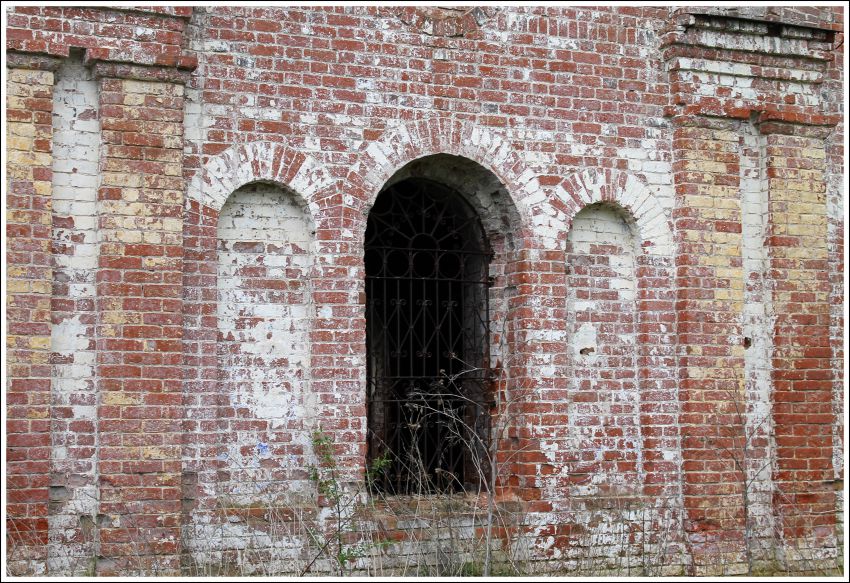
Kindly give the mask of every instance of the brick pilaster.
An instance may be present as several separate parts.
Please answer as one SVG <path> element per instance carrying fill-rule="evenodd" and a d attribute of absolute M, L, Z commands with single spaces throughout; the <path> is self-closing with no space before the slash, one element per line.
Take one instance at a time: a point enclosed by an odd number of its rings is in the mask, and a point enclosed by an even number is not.
<path fill-rule="evenodd" d="M 100 239 L 100 255 L 97 288 L 99 318 L 98 343 L 101 515 L 99 574 L 140 572 L 166 574 L 177 572 L 180 535 L 182 380 L 182 221 L 183 205 L 182 152 L 184 80 L 176 71 L 101 63 L 93 65 L 100 82 L 100 105 L 103 142 L 101 157 L 102 182 L 98 195 Z"/>
<path fill-rule="evenodd" d="M 685 530 L 692 556 L 695 574 L 707 573 L 741 561 L 743 522 L 741 503 L 741 478 L 736 469 L 735 458 L 740 455 L 744 430 L 742 417 L 735 408 L 745 403 L 743 375 L 744 363 L 741 336 L 741 316 L 743 305 L 743 278 L 741 254 L 741 216 L 739 198 L 738 136 L 734 121 L 703 117 L 676 117 L 673 142 L 676 203 L 673 215 L 677 239 L 677 299 L 683 474 Z"/>
<path fill-rule="evenodd" d="M 552 465 L 543 450 L 542 441 L 557 434 L 568 422 L 562 402 L 567 389 L 567 380 L 562 373 L 567 365 L 565 350 L 557 341 L 564 337 L 566 326 L 565 306 L 560 303 L 566 295 L 566 262 L 564 249 L 540 249 L 525 241 L 528 248 L 516 250 L 517 260 L 505 263 L 506 304 L 504 346 L 508 347 L 503 356 L 502 382 L 499 387 L 501 406 L 493 421 L 501 425 L 498 460 L 502 465 L 498 483 L 526 502 L 529 513 L 552 512 L 552 500 L 544 500 L 541 476 Z M 490 316 L 494 332 L 501 333 L 499 321 Z M 544 369 L 547 374 L 534 374 Z M 550 297 L 553 301 L 539 301 Z"/>
<path fill-rule="evenodd" d="M 832 408 L 832 349 L 830 345 L 830 283 L 829 279 L 825 167 L 828 127 L 766 122 L 759 127 L 766 140 L 769 221 L 767 243 L 775 317 L 772 367 L 774 394 L 773 415 L 776 449 L 774 511 L 786 545 L 786 556 L 789 561 L 810 561 L 821 558 L 811 553 L 816 547 L 819 554 L 834 552 L 835 503 L 832 482 L 833 413 Z"/>
<path fill-rule="evenodd" d="M 52 93 L 57 59 L 9 55 L 7 83 L 7 136 L 6 302 L 7 310 L 6 348 L 7 380 L 6 491 L 7 517 L 6 528 L 9 553 L 9 572 L 16 574 L 44 574 L 46 570 L 50 457 L 50 335 L 52 270 L 51 259 Z"/>

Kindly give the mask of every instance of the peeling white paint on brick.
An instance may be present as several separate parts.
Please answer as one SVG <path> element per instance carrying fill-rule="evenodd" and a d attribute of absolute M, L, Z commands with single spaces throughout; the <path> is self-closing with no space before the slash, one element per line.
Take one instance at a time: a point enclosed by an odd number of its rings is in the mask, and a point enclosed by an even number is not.
<path fill-rule="evenodd" d="M 775 462 L 775 447 L 772 436 L 772 347 L 775 318 L 772 307 L 772 290 L 767 276 L 769 261 L 765 240 L 767 235 L 768 193 L 766 166 L 765 139 L 751 123 L 742 123 L 740 177 L 742 243 L 741 242 L 744 297 L 742 320 L 742 333 L 745 338 L 744 363 L 744 377 L 746 385 L 745 418 L 745 430 L 749 450 L 746 461 L 750 501 L 750 522 L 755 538 L 763 539 L 757 542 L 770 550 L 775 529 L 772 502 L 774 487 L 772 478 Z"/>
<path fill-rule="evenodd" d="M 772 53 L 786 55 L 798 55 L 808 57 L 812 56 L 808 41 L 770 36 L 743 35 L 718 31 L 696 30 L 694 34 L 699 43 L 704 46 L 715 47 L 724 49 L 754 52 Z"/>
<path fill-rule="evenodd" d="M 285 472 L 303 468 L 297 457 L 287 454 L 295 444 L 309 451 L 309 434 L 317 403 L 310 389 L 310 336 L 312 317 L 311 271 L 314 260 L 313 226 L 305 207 L 296 195 L 269 184 L 252 184 L 237 190 L 223 206 L 218 223 L 218 295 L 217 308 L 221 381 L 231 405 L 236 411 L 235 430 L 243 419 L 255 428 L 251 431 L 235 431 L 236 436 L 230 446 L 229 463 L 234 464 L 234 476 L 239 476 L 238 466 L 246 473 L 233 479 L 233 493 L 251 494 L 257 483 L 267 479 L 253 453 L 258 444 L 269 444 L 278 468 Z"/>
<path fill-rule="evenodd" d="M 844 368 L 845 316 L 846 306 L 844 302 L 846 267 L 843 257 L 846 257 L 845 217 L 845 176 L 838 164 L 838 156 L 829 154 L 842 151 L 839 137 L 844 135 L 846 121 L 842 121 L 828 140 L 827 149 L 827 166 L 826 203 L 831 285 L 830 300 L 830 334 L 833 351 L 832 359 L 833 387 L 833 448 L 832 461 L 835 480 L 843 479 L 845 467 L 845 400 L 846 396 Z M 844 510 L 845 492 L 841 490 L 836 492 L 837 521 L 841 529 L 846 532 Z"/>
<path fill-rule="evenodd" d="M 588 484 L 576 490 L 576 495 L 593 495 L 619 487 L 640 487 L 642 467 L 636 339 L 638 320 L 636 308 L 636 256 L 641 252 L 633 228 L 621 213 L 608 206 L 595 206 L 584 209 L 576 216 L 568 237 L 567 264 L 570 271 L 567 284 L 568 354 L 572 356 L 571 398 L 568 402 L 569 427 L 572 434 L 570 445 L 578 455 L 577 465 L 569 469 L 593 467 Z M 630 375 L 614 375 L 615 371 L 630 371 Z M 616 455 L 616 462 L 605 453 Z M 574 309 L 577 302 L 583 310 Z"/>
<path fill-rule="evenodd" d="M 97 189 L 99 182 L 100 131 L 97 84 L 79 58 L 73 56 L 64 61 L 57 73 L 53 104 L 53 222 L 54 296 L 61 301 L 52 313 L 51 342 L 52 378 L 51 398 L 52 414 L 51 504 L 54 508 L 49 517 L 48 568 L 50 572 L 67 573 L 85 572 L 95 548 L 94 520 L 98 510 L 96 442 L 95 325 L 95 280 L 98 263 L 97 218 Z"/>

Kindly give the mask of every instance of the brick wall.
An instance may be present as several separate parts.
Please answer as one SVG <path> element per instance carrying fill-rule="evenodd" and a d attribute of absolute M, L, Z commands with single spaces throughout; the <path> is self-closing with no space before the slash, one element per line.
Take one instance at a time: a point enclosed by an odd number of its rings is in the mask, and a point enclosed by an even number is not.
<path fill-rule="evenodd" d="M 100 444 L 100 513 L 105 516 L 100 531 L 101 572 L 123 571 L 136 572 L 144 567 L 172 571 L 178 546 L 182 431 L 182 301 L 182 114 L 183 85 L 158 79 L 143 72 L 121 71 L 106 63 L 98 69 L 103 150 L 101 157 L 102 180 L 98 193 L 100 204 L 100 255 L 97 288 L 101 350 L 98 361 Z M 156 558 L 146 564 L 148 554 Z"/>
<path fill-rule="evenodd" d="M 97 344 L 96 277 L 99 259 L 97 194 L 99 182 L 100 131 L 97 84 L 79 56 L 65 60 L 56 74 L 53 110 L 53 234 L 53 285 L 51 341 L 51 361 L 53 368 L 51 394 L 51 512 L 49 517 L 51 530 L 51 569 L 58 571 L 83 572 L 89 568 L 96 538 L 94 526 L 98 511 L 97 464 L 97 391 L 96 382 Z"/>
<path fill-rule="evenodd" d="M 614 209 L 599 206 L 584 208 L 574 219 L 568 238 L 567 250 L 568 278 L 568 350 L 573 362 L 569 416 L 577 441 L 568 450 L 582 452 L 572 473 L 588 475 L 587 494 L 591 496 L 607 489 L 629 491 L 640 484 L 643 464 L 637 373 L 637 285 L 635 257 L 639 247 L 627 219 Z"/>
<path fill-rule="evenodd" d="M 497 560 L 537 571 L 628 574 L 723 574 L 828 569 L 843 541 L 835 528 L 843 493 L 843 119 L 843 12 L 837 8 L 345 7 L 84 8 L 26 6 L 9 10 L 7 26 L 7 530 L 13 572 L 49 574 L 265 574 L 352 570 L 455 574 L 480 564 L 489 532 Z M 381 190 L 405 178 L 436 180 L 467 200 L 480 219 L 490 250 L 490 359 L 497 491 L 408 501 L 367 495 L 366 333 L 363 243 L 369 211 Z M 343 486 L 345 544 L 357 558 L 340 564 L 320 548 L 339 526 L 339 508 L 311 477 L 311 469 Z M 316 430 L 332 445 L 332 465 L 316 448 Z M 488 511 L 500 519 L 488 530 Z"/>
<path fill-rule="evenodd" d="M 291 489 L 297 473 L 303 480 L 307 477 L 297 460 L 302 460 L 309 449 L 309 431 L 304 431 L 304 418 L 312 416 L 316 408 L 310 388 L 310 337 L 312 234 L 310 220 L 291 195 L 263 185 L 254 185 L 237 190 L 223 207 L 218 219 L 218 262 L 217 285 L 218 357 L 222 393 L 229 395 L 231 414 L 221 416 L 233 418 L 220 435 L 221 443 L 232 443 L 226 455 L 231 461 L 232 495 L 238 500 L 244 497 L 249 500 L 260 493 L 254 490 L 259 482 L 286 483 Z M 291 460 L 280 465 L 284 473 L 272 471 L 267 475 L 251 475 L 264 458 Z"/>
<path fill-rule="evenodd" d="M 782 527 L 787 538 L 833 536 L 834 518 L 828 508 L 834 507 L 830 470 L 832 449 L 832 369 L 830 365 L 828 284 L 826 229 L 825 186 L 822 174 L 825 161 L 823 131 L 818 127 L 803 135 L 787 135 L 788 128 L 779 124 L 767 138 L 770 235 L 768 239 L 770 262 L 775 281 L 773 303 L 776 315 L 773 360 L 775 438 L 777 451 L 774 479 L 777 483 L 776 504 L 784 518 Z"/>
<path fill-rule="evenodd" d="M 51 451 L 50 436 L 50 391 L 51 387 L 50 340 L 52 271 L 50 248 L 51 244 L 52 136 L 51 114 L 55 62 L 37 59 L 9 71 L 7 78 L 7 222 L 6 227 L 7 293 L 7 411 L 8 435 L 6 440 L 7 480 L 7 535 L 11 545 L 22 548 L 20 559 L 32 563 L 28 570 L 44 574 L 47 555 L 48 513 L 48 494 Z"/>

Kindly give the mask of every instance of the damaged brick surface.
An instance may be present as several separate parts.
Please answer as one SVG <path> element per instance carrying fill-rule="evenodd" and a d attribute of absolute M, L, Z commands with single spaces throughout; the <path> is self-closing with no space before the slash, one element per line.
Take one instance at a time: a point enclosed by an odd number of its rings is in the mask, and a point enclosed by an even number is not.
<path fill-rule="evenodd" d="M 475 575 L 484 561 L 511 573 L 693 575 L 831 571 L 843 545 L 843 62 L 844 14 L 840 8 L 532 7 L 20 7 L 9 9 L 6 35 L 7 203 L 7 559 L 11 573 L 52 575 L 382 573 Z M 438 182 L 466 201 L 479 220 L 489 254 L 489 360 L 475 364 L 489 370 L 495 488 L 411 497 L 370 492 L 368 367 L 364 241 L 370 210 L 382 190 L 405 181 Z"/>

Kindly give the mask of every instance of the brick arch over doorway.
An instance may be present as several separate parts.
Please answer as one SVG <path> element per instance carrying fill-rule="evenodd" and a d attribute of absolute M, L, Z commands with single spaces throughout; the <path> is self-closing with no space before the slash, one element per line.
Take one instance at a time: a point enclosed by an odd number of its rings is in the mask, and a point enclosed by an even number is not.
<path fill-rule="evenodd" d="M 355 209 L 365 213 L 374 203 L 376 197 L 393 175 L 405 165 L 419 158 L 435 154 L 448 154 L 466 158 L 489 170 L 503 185 L 517 209 L 522 227 L 530 225 L 530 205 L 543 198 L 543 191 L 534 172 L 514 149 L 507 139 L 493 130 L 466 121 L 436 117 L 427 119 L 402 125 L 388 130 L 376 141 L 364 145 L 346 180 L 352 197 L 349 201 Z"/>
<path fill-rule="evenodd" d="M 365 144 L 343 187 L 352 223 L 361 234 L 365 229 L 367 214 L 379 192 L 401 177 L 412 175 L 435 178 L 456 188 L 470 190 L 468 198 L 478 211 L 497 256 L 490 265 L 494 283 L 491 293 L 491 359 L 504 401 L 511 403 L 510 422 L 516 437 L 502 443 L 500 457 L 511 462 L 501 467 L 504 484 L 533 499 L 539 487 L 536 465 L 528 463 L 537 453 L 524 453 L 522 461 L 515 451 L 540 452 L 536 426 L 540 426 L 540 411 L 550 408 L 560 385 L 558 357 L 553 351 L 554 343 L 563 338 L 564 320 L 557 298 L 564 293 L 563 250 L 551 248 L 552 229 L 534 218 L 533 214 L 542 212 L 537 205 L 549 198 L 536 173 L 497 131 L 463 121 L 432 118 L 402 125 L 386 131 L 376 142 Z M 494 213 L 499 206 L 476 200 L 475 189 L 456 176 L 468 176 L 468 182 L 476 183 L 488 176 L 502 193 L 502 211 Z M 442 173 L 440 169 L 454 164 L 463 171 Z M 501 259 L 498 240 L 504 240 Z"/>

